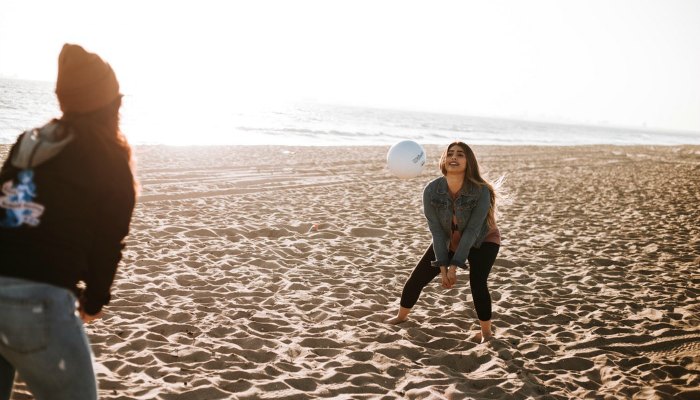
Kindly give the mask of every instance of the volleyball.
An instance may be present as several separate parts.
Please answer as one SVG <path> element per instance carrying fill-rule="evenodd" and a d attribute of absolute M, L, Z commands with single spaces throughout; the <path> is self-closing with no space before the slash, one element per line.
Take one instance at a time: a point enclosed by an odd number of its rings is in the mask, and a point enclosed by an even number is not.
<path fill-rule="evenodd" d="M 426 160 L 426 154 L 424 148 L 419 144 L 410 140 L 403 140 L 391 146 L 387 154 L 387 167 L 392 174 L 401 179 L 408 179 L 416 177 L 421 173 Z"/>

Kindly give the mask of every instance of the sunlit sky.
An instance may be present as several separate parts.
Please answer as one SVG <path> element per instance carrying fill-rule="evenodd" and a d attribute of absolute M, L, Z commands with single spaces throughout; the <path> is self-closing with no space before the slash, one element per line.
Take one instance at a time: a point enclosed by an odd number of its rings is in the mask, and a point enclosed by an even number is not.
<path fill-rule="evenodd" d="M 341 104 L 535 120 L 700 131 L 700 0 L 593 0 L 571 1 L 556 0 L 420 1 L 301 1 L 118 0 L 108 1 L 1 0 L 0 5 L 0 76 L 54 81 L 57 56 L 64 42 L 77 43 L 107 59 L 116 71 L 125 94 L 143 94 L 196 111 L 215 103 L 222 108 L 257 102 L 302 100 Z"/>

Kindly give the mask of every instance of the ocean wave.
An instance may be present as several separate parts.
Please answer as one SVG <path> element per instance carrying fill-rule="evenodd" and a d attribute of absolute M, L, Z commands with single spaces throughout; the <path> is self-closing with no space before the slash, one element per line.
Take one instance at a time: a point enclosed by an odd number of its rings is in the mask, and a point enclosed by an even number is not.
<path fill-rule="evenodd" d="M 700 144 L 700 132 L 663 132 L 650 130 L 562 124 L 469 116 L 308 103 L 273 106 L 266 110 L 248 111 L 243 110 L 220 113 L 213 111 L 221 108 L 220 103 L 209 112 L 178 113 L 175 119 L 171 109 L 157 109 L 152 105 L 139 103 L 138 99 L 132 98 L 122 111 L 122 126 L 132 144 L 219 144 L 352 145 L 390 144 L 399 140 L 410 139 L 426 144 L 439 144 L 458 139 L 473 144 L 523 145 L 546 145 L 635 144 L 660 145 Z M 0 143 L 12 143 L 22 131 L 42 124 L 60 114 L 51 83 L 0 79 L 0 88 L 3 94 L 0 104 Z"/>

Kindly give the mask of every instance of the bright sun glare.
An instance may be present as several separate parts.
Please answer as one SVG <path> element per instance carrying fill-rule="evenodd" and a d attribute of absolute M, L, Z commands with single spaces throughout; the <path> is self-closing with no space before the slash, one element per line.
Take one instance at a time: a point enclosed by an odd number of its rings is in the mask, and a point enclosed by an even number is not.
<path fill-rule="evenodd" d="M 0 6 L 0 75 L 52 81 L 55 77 L 55 57 L 64 42 L 78 43 L 106 58 L 117 72 L 135 127 L 151 137 L 183 135 L 181 143 L 196 131 L 203 142 L 243 112 L 258 113 L 275 105 L 301 101 L 566 122 L 597 123 L 700 131 L 700 50 L 700 2 L 575 1 L 564 4 L 556 0 L 474 2 L 356 1 L 352 2 L 302 1 L 215 2 L 122 0 L 117 8 L 107 2 L 75 0 L 65 2 L 6 0 Z M 633 8 L 634 18 L 622 18 Z M 24 24 L 30 14 L 32 30 Z M 173 129 L 167 134 L 160 124 Z"/>

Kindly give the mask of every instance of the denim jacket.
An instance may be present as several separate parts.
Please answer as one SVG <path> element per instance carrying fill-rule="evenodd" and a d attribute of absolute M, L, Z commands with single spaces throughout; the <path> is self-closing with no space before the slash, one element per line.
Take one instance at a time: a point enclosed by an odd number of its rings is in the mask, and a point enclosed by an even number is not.
<path fill-rule="evenodd" d="M 461 268 L 466 268 L 466 260 L 472 247 L 479 247 L 489 231 L 487 217 L 490 206 L 491 194 L 487 187 L 464 184 L 453 201 L 449 193 L 446 177 L 439 177 L 428 184 L 424 189 L 423 198 L 424 211 L 433 239 L 433 248 L 437 259 L 432 262 L 432 266 L 437 267 L 455 265 Z M 453 207 L 456 215 L 458 229 L 461 233 L 461 238 L 455 253 L 450 261 L 449 256 L 449 245 L 451 234 Z"/>

